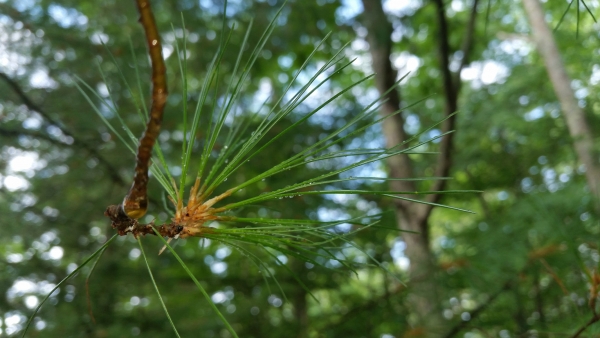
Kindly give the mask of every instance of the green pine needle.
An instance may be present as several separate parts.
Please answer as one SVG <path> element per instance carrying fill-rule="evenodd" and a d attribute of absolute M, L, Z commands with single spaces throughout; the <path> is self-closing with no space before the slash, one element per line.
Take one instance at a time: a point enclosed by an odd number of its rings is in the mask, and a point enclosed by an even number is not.
<path fill-rule="evenodd" d="M 225 15 L 218 49 L 209 66 L 202 85 L 196 97 L 197 105 L 188 117 L 188 75 L 185 26 L 182 16 L 183 44 L 174 44 L 183 91 L 182 118 L 181 174 L 177 184 L 171 172 L 173 165 L 164 156 L 159 139 L 156 143 L 151 172 L 174 204 L 175 212 L 163 196 L 163 208 L 173 216 L 173 223 L 200 230 L 196 235 L 229 246 L 251 261 L 262 274 L 269 289 L 269 280 L 274 280 L 285 300 L 285 293 L 266 262 L 282 265 L 312 298 L 317 299 L 299 277 L 279 258 L 280 254 L 319 266 L 334 262 L 358 276 L 357 269 L 375 265 L 403 282 L 371 255 L 356 245 L 350 237 L 371 228 L 401 231 L 380 225 L 381 214 L 330 221 L 244 217 L 238 214 L 242 208 L 261 202 L 311 195 L 374 195 L 432 205 L 465 212 L 470 211 L 411 198 L 415 195 L 464 193 L 474 193 L 466 190 L 432 191 L 393 191 L 382 189 L 369 190 L 363 187 L 377 182 L 442 180 L 449 177 L 394 178 L 378 177 L 346 177 L 353 169 L 381 162 L 393 156 L 415 154 L 434 154 L 426 149 L 428 144 L 450 133 L 445 133 L 424 141 L 424 135 L 441 124 L 443 120 L 420 132 L 401 144 L 391 148 L 370 148 L 344 149 L 340 145 L 427 99 L 422 99 L 383 117 L 378 115 L 384 99 L 375 99 L 340 127 L 281 162 L 236 184 L 215 200 L 216 220 L 226 227 L 208 227 L 209 219 L 185 219 L 197 208 L 208 202 L 209 211 L 213 206 L 211 199 L 231 175 L 243 171 L 248 162 L 279 143 L 292 132 L 300 130 L 310 118 L 346 95 L 354 88 L 366 84 L 374 75 L 367 76 L 346 86 L 301 116 L 293 115 L 316 93 L 346 72 L 353 62 L 343 59 L 345 46 L 315 70 L 311 70 L 312 61 L 328 39 L 329 35 L 319 42 L 279 95 L 266 99 L 256 111 L 239 114 L 251 71 L 273 31 L 282 6 L 264 31 L 254 48 L 247 48 L 252 22 L 247 29 L 225 87 L 220 83 L 223 76 L 221 67 L 235 29 L 227 30 Z M 134 155 L 138 141 L 123 118 L 110 95 L 107 99 L 94 91 L 92 87 L 77 78 L 76 86 L 100 118 Z M 339 163 L 333 170 L 319 171 L 288 186 L 225 204 L 220 201 L 268 178 L 330 161 Z M 231 334 L 238 337 L 232 327 L 194 275 L 165 238 L 160 237 Z M 148 117 L 136 61 L 137 90 L 133 91 L 113 56 L 114 63 L 144 123 Z M 150 269 L 148 261 L 138 238 L 142 254 L 165 314 L 175 333 L 179 336 Z M 188 206 L 185 201 L 188 179 L 195 171 L 197 192 Z M 367 258 L 370 263 L 360 264 L 347 257 L 347 250 Z M 102 113 L 107 110 L 117 118 L 113 125 Z M 291 123 L 276 133 L 281 122 L 294 117 Z M 351 230 L 344 232 L 336 230 L 338 226 L 351 224 Z M 195 142 L 200 143 L 201 153 L 194 153 Z M 404 76 L 387 91 L 396 90 Z M 339 188 L 345 184 L 354 184 L 352 189 Z M 232 118 L 236 122 L 231 126 L 225 122 Z M 252 132 L 251 125 L 257 125 Z"/>

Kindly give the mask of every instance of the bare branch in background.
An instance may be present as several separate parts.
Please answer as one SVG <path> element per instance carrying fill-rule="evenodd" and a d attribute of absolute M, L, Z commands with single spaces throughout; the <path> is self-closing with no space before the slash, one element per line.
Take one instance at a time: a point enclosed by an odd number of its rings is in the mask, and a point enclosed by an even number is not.
<path fill-rule="evenodd" d="M 28 96 L 17 82 L 4 73 L 0 72 L 0 76 L 11 88 L 17 95 L 29 110 L 37 112 L 47 123 L 58 128 L 64 135 L 72 138 L 74 146 L 82 148 L 94 157 L 98 159 L 99 163 L 105 167 L 109 175 L 113 181 L 121 185 L 126 185 L 125 181 L 118 175 L 117 169 L 100 154 L 97 149 L 81 139 L 65 127 L 57 120 L 56 120 L 49 114 L 32 100 Z M 41 134 L 32 135 L 33 136 L 43 138 L 52 142 L 56 142 L 63 143 L 49 137 L 45 137 Z M 1 131 L 5 134 L 11 133 L 13 131 L 6 130 Z"/>
<path fill-rule="evenodd" d="M 443 0 L 434 0 L 436 7 L 438 26 L 438 54 L 442 79 L 445 102 L 444 111 L 446 118 L 442 126 L 442 133 L 446 133 L 455 130 L 457 115 L 451 115 L 458 110 L 458 97 L 460 90 L 460 73 L 468 62 L 473 43 L 478 1 L 474 1 L 469 20 L 463 41 L 462 52 L 463 53 L 461 63 L 456 74 L 453 75 L 450 69 L 450 63 L 451 53 L 449 43 L 449 29 Z M 452 164 L 452 158 L 454 139 L 454 133 L 450 133 L 442 138 L 439 151 L 440 151 L 436 165 L 435 177 L 448 177 Z M 447 184 L 446 180 L 436 180 L 432 187 L 432 191 L 439 191 L 444 190 Z M 441 196 L 440 194 L 428 195 L 427 201 L 433 203 L 439 203 Z M 423 218 L 427 218 L 434 207 L 431 205 L 425 205 Z"/>
<path fill-rule="evenodd" d="M 470 317 L 469 321 L 461 321 L 450 330 L 444 337 L 446 338 L 450 338 L 455 336 L 459 333 L 471 323 L 491 305 L 495 300 L 499 296 L 504 292 L 508 290 L 512 287 L 514 282 L 513 279 L 510 279 L 504 283 L 502 287 L 491 296 L 486 301 L 469 313 Z"/>
<path fill-rule="evenodd" d="M 461 73 L 463 69 L 467 66 L 470 61 L 470 57 L 473 45 L 475 34 L 475 25 L 476 21 L 478 4 L 479 0 L 474 0 L 469 19 L 468 23 L 466 27 L 465 35 L 463 39 L 463 43 L 461 47 L 462 58 L 458 69 L 454 75 L 453 83 L 457 90 L 457 95 L 459 94 L 462 83 L 461 78 Z"/>
<path fill-rule="evenodd" d="M 23 129 L 19 130 L 7 129 L 0 127 L 0 137 L 12 138 L 16 138 L 23 135 L 29 136 L 34 138 L 39 139 L 45 140 L 53 144 L 61 146 L 71 146 L 71 144 L 61 141 L 46 134 L 37 132 L 31 130 Z"/>

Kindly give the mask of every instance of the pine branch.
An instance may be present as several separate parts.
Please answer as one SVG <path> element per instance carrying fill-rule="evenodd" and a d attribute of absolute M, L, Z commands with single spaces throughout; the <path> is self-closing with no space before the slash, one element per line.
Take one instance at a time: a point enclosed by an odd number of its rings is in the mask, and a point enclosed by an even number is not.
<path fill-rule="evenodd" d="M 123 210 L 128 217 L 135 219 L 142 217 L 146 213 L 148 202 L 147 194 L 148 170 L 153 146 L 160 130 L 164 108 L 167 100 L 168 93 L 166 81 L 166 69 L 162 53 L 162 48 L 158 31 L 154 17 L 150 6 L 150 2 L 146 0 L 138 0 L 136 1 L 140 15 L 140 22 L 144 29 L 148 46 L 148 50 L 152 66 L 152 103 L 150 111 L 150 117 L 145 131 L 140 140 L 137 154 L 135 171 L 133 184 L 123 202 Z"/>

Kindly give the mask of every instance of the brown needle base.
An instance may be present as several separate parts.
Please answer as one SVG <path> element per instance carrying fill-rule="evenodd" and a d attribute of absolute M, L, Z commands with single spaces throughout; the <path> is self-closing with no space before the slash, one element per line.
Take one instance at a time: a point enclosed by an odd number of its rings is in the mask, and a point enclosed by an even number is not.
<path fill-rule="evenodd" d="M 135 219 L 128 217 L 123 210 L 122 205 L 111 205 L 106 210 L 104 214 L 111 219 L 111 226 L 118 231 L 116 232 L 121 236 L 126 236 L 129 232 L 133 234 L 135 238 L 149 234 L 155 235 L 154 228 L 163 236 L 171 238 L 174 238 L 181 234 L 184 229 L 183 226 L 171 223 L 169 224 L 165 224 L 155 227 L 153 222 L 146 224 L 141 224 Z"/>
<path fill-rule="evenodd" d="M 155 226 L 153 221 L 147 224 L 142 224 L 138 222 L 138 220 L 128 217 L 123 210 L 122 205 L 111 205 L 106 210 L 104 214 L 111 219 L 111 226 L 115 229 L 120 236 L 124 236 L 130 233 L 136 238 L 140 236 L 144 236 L 148 234 L 155 235 L 154 229 L 162 236 L 171 238 L 201 237 L 205 234 L 214 232 L 213 228 L 205 227 L 201 225 L 189 226 L 184 226 L 177 222 L 173 222 Z M 210 219 L 226 219 L 224 218 L 215 216 Z"/>

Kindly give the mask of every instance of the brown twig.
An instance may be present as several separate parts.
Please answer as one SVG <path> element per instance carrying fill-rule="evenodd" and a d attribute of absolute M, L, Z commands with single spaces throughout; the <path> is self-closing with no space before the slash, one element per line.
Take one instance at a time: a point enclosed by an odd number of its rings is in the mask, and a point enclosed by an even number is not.
<path fill-rule="evenodd" d="M 598 295 L 598 288 L 600 285 L 600 274 L 595 271 L 590 274 L 588 270 L 588 274 L 591 278 L 590 283 L 591 283 L 590 290 L 590 295 L 589 306 L 592 310 L 593 316 L 588 322 L 575 333 L 572 337 L 574 338 L 578 337 L 582 333 L 589 327 L 599 321 L 600 321 L 600 314 L 596 310 L 596 302 Z"/>
<path fill-rule="evenodd" d="M 148 0 L 136 0 L 137 5 L 140 16 L 139 20 L 143 27 L 146 34 L 147 44 L 152 66 L 152 102 L 149 120 L 147 124 L 146 129 L 140 140 L 137 154 L 135 171 L 133 183 L 123 202 L 122 208 L 127 217 L 137 219 L 143 216 L 146 212 L 148 203 L 147 194 L 148 172 L 152 149 L 160 130 L 163 113 L 168 94 L 166 79 L 166 69 L 162 53 L 162 48 L 158 31 L 154 17 Z"/>
<path fill-rule="evenodd" d="M 138 220 L 131 218 L 124 213 L 121 205 L 110 205 L 105 212 L 105 215 L 111 218 L 112 222 L 112 227 L 117 230 L 118 235 L 124 236 L 130 233 L 136 237 L 148 235 L 155 235 L 154 228 L 162 236 L 170 238 L 203 237 L 204 234 L 213 232 L 213 228 L 203 226 L 204 222 L 190 225 L 184 224 L 178 221 L 174 221 L 156 226 L 153 221 L 147 224 L 138 223 Z M 226 216 L 219 216 L 213 215 L 210 220 L 230 221 L 234 219 Z M 212 209 L 216 213 L 219 209 Z"/>
<path fill-rule="evenodd" d="M 564 295 L 566 296 L 569 294 L 561 279 L 558 276 L 551 267 L 546 261 L 546 260 L 542 258 L 539 260 L 546 270 L 552 277 L 559 286 L 561 289 Z"/>
<path fill-rule="evenodd" d="M 600 316 L 598 313 L 594 313 L 593 317 L 585 324 L 573 334 L 572 338 L 576 338 L 580 336 L 587 328 L 599 321 L 600 321 Z"/>
<path fill-rule="evenodd" d="M 58 128 L 64 135 L 72 138 L 74 146 L 78 146 L 86 151 L 98 159 L 99 163 L 105 166 L 112 180 L 117 183 L 123 185 L 125 184 L 124 180 L 118 175 L 118 170 L 109 162 L 99 154 L 96 148 L 85 142 L 70 131 L 38 105 L 34 102 L 29 97 L 20 86 L 17 82 L 4 73 L 0 72 L 0 78 L 2 78 L 17 95 L 29 110 L 37 112 L 47 123 Z M 44 137 L 40 134 L 34 136 L 49 140 L 55 142 L 50 138 Z M 5 133 L 10 132 L 5 130 Z"/>

